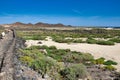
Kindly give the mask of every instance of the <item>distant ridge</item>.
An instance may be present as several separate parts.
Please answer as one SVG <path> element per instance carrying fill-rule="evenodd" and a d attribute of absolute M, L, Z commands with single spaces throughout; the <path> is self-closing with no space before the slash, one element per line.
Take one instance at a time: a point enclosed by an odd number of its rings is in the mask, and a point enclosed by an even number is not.
<path fill-rule="evenodd" d="M 26 23 L 18 22 L 14 22 L 16 23 L 8 24 L 4 24 L 5 27 L 6 25 L 10 27 L 73 27 L 70 25 L 65 25 L 60 23 L 56 24 L 51 24 L 39 22 L 34 24 L 30 23 Z"/>
<path fill-rule="evenodd" d="M 40 22 L 34 24 L 30 23 L 29 23 L 16 22 L 11 24 L 6 24 L 0 25 L 0 27 L 9 27 L 22 28 L 32 28 L 30 27 L 35 28 L 43 27 L 41 28 L 47 27 L 48 28 L 55 27 L 64 28 L 62 27 L 71 28 L 69 27 L 73 28 L 72 27 L 76 28 L 74 27 L 79 28 L 106 28 L 106 29 L 110 28 L 113 29 L 111 28 L 116 29 L 120 29 L 120 26 L 75 26 L 60 24 L 62 23 L 52 24 Z"/>

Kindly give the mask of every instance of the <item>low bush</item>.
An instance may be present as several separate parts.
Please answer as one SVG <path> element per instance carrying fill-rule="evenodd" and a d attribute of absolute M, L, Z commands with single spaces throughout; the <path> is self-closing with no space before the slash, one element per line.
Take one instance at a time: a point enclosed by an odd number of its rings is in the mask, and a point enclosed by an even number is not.
<path fill-rule="evenodd" d="M 73 63 L 84 63 L 88 61 L 90 61 L 94 58 L 93 57 L 91 54 L 85 53 L 84 54 L 79 52 L 77 53 L 71 52 L 73 53 L 69 53 L 64 56 L 63 57 L 63 61 Z"/>
<path fill-rule="evenodd" d="M 117 42 L 115 43 L 120 43 L 120 38 L 113 38 L 108 41 L 110 41 Z"/>
<path fill-rule="evenodd" d="M 111 41 L 98 41 L 95 43 L 102 45 L 115 45 L 115 43 Z"/>
<path fill-rule="evenodd" d="M 69 50 L 60 49 L 56 49 L 52 50 L 54 49 L 49 49 L 50 47 L 47 49 L 46 49 L 48 54 L 46 55 L 49 56 L 56 60 L 60 62 L 64 60 L 61 58 L 66 54 L 67 54 Z"/>
<path fill-rule="evenodd" d="M 26 40 L 45 40 L 46 36 L 43 36 L 42 34 L 42 36 L 38 34 L 34 34 L 28 33 L 30 34 L 26 33 L 22 34 L 24 33 L 20 33 L 18 36 Z"/>
<path fill-rule="evenodd" d="M 111 60 L 106 60 L 108 61 L 104 62 L 104 65 L 117 65 L 118 63 Z"/>
<path fill-rule="evenodd" d="M 83 43 L 85 42 L 80 39 L 77 40 L 73 40 L 73 43 Z"/>
<path fill-rule="evenodd" d="M 96 44 L 97 41 L 94 39 L 87 39 L 86 42 L 90 44 Z"/>
<path fill-rule="evenodd" d="M 105 68 L 104 69 L 112 71 L 117 69 L 113 66 L 111 65 L 107 65 L 103 67 Z"/>
<path fill-rule="evenodd" d="M 30 66 L 34 60 L 32 57 L 28 56 L 21 56 L 20 59 L 20 61 Z"/>
<path fill-rule="evenodd" d="M 85 79 L 83 78 L 87 77 L 88 74 L 86 68 L 83 64 L 74 64 L 74 65 L 67 67 L 64 69 L 60 71 L 60 73 L 63 78 L 63 80 L 78 80 L 80 78 Z"/>
<path fill-rule="evenodd" d="M 47 73 L 52 72 L 50 71 L 54 69 L 54 71 L 57 70 L 57 66 L 56 61 L 50 58 L 44 57 L 43 57 L 39 59 L 35 59 L 32 63 L 30 67 L 34 69 L 35 71 L 39 72 L 42 76 L 44 79 L 44 75 Z M 53 69 L 53 67 L 54 67 L 54 68 Z"/>
<path fill-rule="evenodd" d="M 54 46 L 50 46 L 49 49 L 55 50 L 58 49 Z"/>
<path fill-rule="evenodd" d="M 99 64 L 103 64 L 105 60 L 106 59 L 102 57 L 100 58 L 99 58 L 95 60 L 96 62 L 94 63 Z"/>

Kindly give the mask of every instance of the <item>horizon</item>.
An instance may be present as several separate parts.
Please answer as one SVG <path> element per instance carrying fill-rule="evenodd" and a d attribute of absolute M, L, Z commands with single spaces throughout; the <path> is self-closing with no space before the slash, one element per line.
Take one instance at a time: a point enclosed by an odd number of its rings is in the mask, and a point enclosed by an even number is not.
<path fill-rule="evenodd" d="M 52 23 L 54 24 L 50 23 L 40 22 L 33 23 L 27 22 L 29 23 L 18 22 L 14 22 L 12 23 L 6 24 L 8 23 L 4 24 L 0 24 L 1 25 L 9 25 L 17 23 L 27 24 L 31 24 L 34 25 L 38 23 L 47 24 L 52 25 L 61 24 L 65 26 L 75 27 L 79 27 L 83 28 L 81 27 L 86 28 L 120 28 L 120 26 L 77 26 L 71 25 L 67 25 L 60 23 Z"/>
<path fill-rule="evenodd" d="M 1 0 L 0 5 L 0 24 L 8 24 L 16 22 L 29 23 L 36 24 L 34 23 L 41 22 L 45 23 L 54 24 L 61 23 L 65 25 L 80 26 L 120 26 L 120 4 L 119 6 L 120 1 L 118 0 L 109 0 L 111 1 L 103 0 L 73 0 L 51 0 L 53 1 L 45 0 L 38 0 L 40 1 L 31 0 L 27 1 L 21 0 L 22 1 L 14 0 L 9 1 L 5 0 Z"/>

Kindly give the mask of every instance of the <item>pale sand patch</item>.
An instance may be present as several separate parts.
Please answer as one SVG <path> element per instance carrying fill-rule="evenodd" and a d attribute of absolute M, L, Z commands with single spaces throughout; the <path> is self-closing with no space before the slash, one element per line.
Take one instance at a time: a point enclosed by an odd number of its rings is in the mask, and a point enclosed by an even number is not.
<path fill-rule="evenodd" d="M 48 38 L 48 41 L 45 41 L 41 40 L 43 41 L 39 40 L 27 40 L 25 44 L 28 46 L 26 47 L 29 47 L 33 45 L 44 45 L 51 46 L 55 46 L 59 49 L 69 49 L 73 51 L 77 51 L 81 52 L 88 53 L 92 54 L 95 58 L 103 57 L 107 59 L 108 60 L 113 60 L 117 62 L 119 64 L 115 67 L 120 71 L 120 44 L 117 44 L 113 46 L 100 45 L 94 44 L 80 43 L 74 43 L 70 44 L 64 43 L 59 43 L 55 42 Z M 38 44 L 38 42 L 42 42 L 42 44 Z"/>

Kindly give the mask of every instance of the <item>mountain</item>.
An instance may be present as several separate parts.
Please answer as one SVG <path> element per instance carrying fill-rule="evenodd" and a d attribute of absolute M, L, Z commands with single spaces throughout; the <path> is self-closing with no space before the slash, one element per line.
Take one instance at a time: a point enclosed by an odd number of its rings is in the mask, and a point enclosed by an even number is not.
<path fill-rule="evenodd" d="M 25 25 L 25 24 L 20 22 L 16 22 L 11 25 Z"/>
<path fill-rule="evenodd" d="M 14 22 L 16 23 L 8 24 L 3 24 L 11 27 L 73 27 L 70 25 L 64 25 L 60 23 L 56 24 L 51 24 L 39 22 L 35 24 L 29 23 L 28 24 L 19 22 Z"/>

